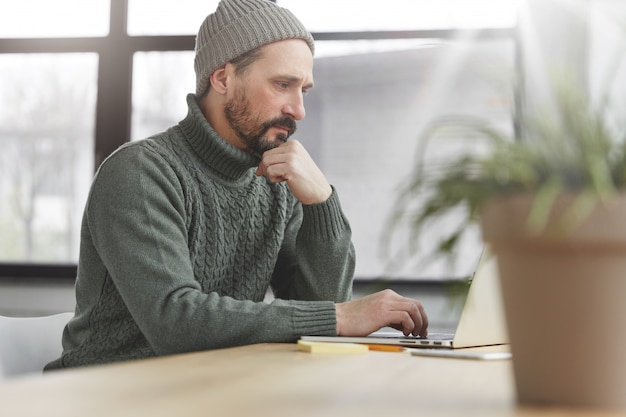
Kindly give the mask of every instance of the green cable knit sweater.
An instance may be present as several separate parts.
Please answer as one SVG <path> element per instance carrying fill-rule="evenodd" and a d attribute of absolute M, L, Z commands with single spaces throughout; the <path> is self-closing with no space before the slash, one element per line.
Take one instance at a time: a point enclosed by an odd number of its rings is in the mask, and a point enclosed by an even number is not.
<path fill-rule="evenodd" d="M 193 95 L 188 95 L 189 114 L 179 124 L 154 137 L 122 146 L 101 165 L 94 179 L 83 217 L 77 281 L 75 315 L 63 332 L 63 356 L 47 365 L 48 369 L 87 365 L 263 342 L 290 342 L 305 334 L 336 335 L 335 302 L 347 301 L 351 296 L 354 258 L 350 227 L 342 211 L 336 192 L 325 202 L 305 207 L 297 201 L 284 183 L 276 184 L 254 174 L 259 158 L 232 147 L 221 139 L 204 118 Z M 272 303 L 262 302 L 270 286 L 276 298 Z"/>

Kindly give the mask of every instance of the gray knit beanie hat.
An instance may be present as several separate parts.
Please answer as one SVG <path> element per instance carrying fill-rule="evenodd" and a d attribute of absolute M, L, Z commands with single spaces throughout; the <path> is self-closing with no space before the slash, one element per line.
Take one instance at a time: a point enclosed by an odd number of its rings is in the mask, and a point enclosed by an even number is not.
<path fill-rule="evenodd" d="M 200 96 L 208 87 L 210 75 L 221 66 L 245 53 L 264 45 L 278 41 L 297 38 L 305 40 L 313 54 L 314 50 L 314 41 L 312 36 L 298 19 L 288 10 L 279 6 L 269 0 L 221 0 L 215 12 L 207 16 L 200 28 L 196 40 L 194 68 L 196 73 L 196 95 Z"/>

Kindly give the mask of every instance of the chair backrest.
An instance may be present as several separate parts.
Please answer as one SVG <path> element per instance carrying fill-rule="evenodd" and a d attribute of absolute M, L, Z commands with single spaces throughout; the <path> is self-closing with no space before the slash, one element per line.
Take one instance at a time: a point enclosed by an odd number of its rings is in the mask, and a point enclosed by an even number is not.
<path fill-rule="evenodd" d="M 0 380 L 31 373 L 42 373 L 44 366 L 49 362 L 61 356 L 62 350 L 61 340 L 64 327 L 74 314 L 68 312 L 42 317 L 6 317 L 0 316 Z"/>

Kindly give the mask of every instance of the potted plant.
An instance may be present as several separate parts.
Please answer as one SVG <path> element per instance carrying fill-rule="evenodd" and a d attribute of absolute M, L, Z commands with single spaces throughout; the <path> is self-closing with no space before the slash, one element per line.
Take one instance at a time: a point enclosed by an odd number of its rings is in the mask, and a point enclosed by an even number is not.
<path fill-rule="evenodd" d="M 473 117 L 446 117 L 435 121 L 427 131 L 425 140 L 431 142 L 445 133 L 475 141 L 471 151 L 464 151 L 445 161 L 422 157 L 396 204 L 391 227 L 397 229 L 408 224 L 411 231 L 408 248 L 412 246 L 423 230 L 434 222 L 458 225 L 442 238 L 436 250 L 438 254 L 453 255 L 463 234 L 470 225 L 478 225 L 486 244 L 497 259 L 511 347 L 518 402 L 626 408 L 626 329 L 620 321 L 626 317 L 626 217 L 626 131 L 618 127 L 610 117 L 609 100 L 600 100 L 594 105 L 570 77 L 561 74 L 554 78 L 554 102 L 549 111 L 524 109 L 517 117 L 519 129 L 513 134 L 505 133 Z"/>

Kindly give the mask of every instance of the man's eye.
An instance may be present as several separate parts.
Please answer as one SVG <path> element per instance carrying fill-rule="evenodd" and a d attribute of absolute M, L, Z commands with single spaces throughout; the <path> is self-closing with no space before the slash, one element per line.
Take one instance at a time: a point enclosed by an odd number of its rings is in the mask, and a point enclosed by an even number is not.
<path fill-rule="evenodd" d="M 289 87 L 289 83 L 285 82 L 278 82 L 277 84 L 279 88 L 283 89 L 287 89 Z"/>
<path fill-rule="evenodd" d="M 302 95 L 305 96 L 309 93 L 309 89 L 302 89 Z"/>

